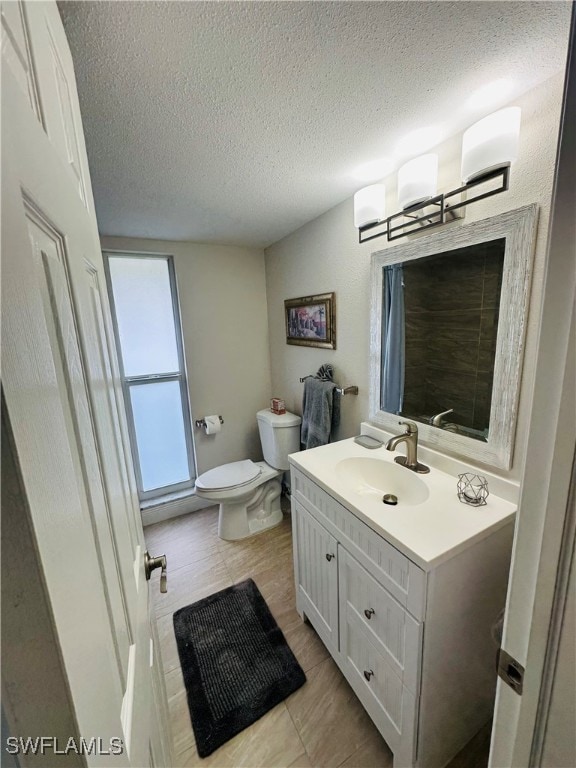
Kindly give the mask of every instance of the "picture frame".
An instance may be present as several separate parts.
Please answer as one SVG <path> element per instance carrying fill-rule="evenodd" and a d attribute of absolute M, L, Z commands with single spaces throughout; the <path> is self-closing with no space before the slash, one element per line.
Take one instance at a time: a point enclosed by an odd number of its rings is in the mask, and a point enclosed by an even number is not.
<path fill-rule="evenodd" d="M 284 300 L 285 310 L 286 344 L 331 349 L 336 349 L 335 298 L 335 292 L 327 293 Z"/>

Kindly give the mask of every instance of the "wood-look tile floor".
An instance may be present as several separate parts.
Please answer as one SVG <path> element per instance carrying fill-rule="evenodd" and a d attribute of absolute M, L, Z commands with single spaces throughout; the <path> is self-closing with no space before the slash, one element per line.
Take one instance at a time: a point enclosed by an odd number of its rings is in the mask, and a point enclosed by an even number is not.
<path fill-rule="evenodd" d="M 216 506 L 147 527 L 144 532 L 148 549 L 152 554 L 166 553 L 168 561 L 168 594 L 151 591 L 157 622 L 168 699 L 176 767 L 206 766 L 260 768 L 391 768 L 392 754 L 312 627 L 302 622 L 296 611 L 290 515 L 285 513 L 282 523 L 270 530 L 241 542 L 225 542 L 217 536 L 218 510 Z M 307 677 L 305 685 L 207 758 L 199 758 L 195 745 L 172 624 L 172 615 L 175 610 L 249 577 L 255 581 Z M 487 727 L 454 759 L 448 768 L 486 768 L 490 731 Z"/>

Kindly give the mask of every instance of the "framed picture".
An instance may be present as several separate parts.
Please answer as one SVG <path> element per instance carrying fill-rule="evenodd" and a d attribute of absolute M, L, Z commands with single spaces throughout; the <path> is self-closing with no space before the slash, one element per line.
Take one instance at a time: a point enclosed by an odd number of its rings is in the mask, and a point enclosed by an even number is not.
<path fill-rule="evenodd" d="M 286 300 L 285 301 L 286 340 L 288 344 L 334 349 L 336 348 L 335 318 L 335 292 Z"/>

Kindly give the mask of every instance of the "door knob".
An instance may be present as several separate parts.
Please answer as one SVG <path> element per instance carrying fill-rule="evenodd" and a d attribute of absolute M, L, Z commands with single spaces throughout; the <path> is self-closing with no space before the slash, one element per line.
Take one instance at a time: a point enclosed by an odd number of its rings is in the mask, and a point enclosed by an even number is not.
<path fill-rule="evenodd" d="M 327 553 L 326 556 L 327 561 L 329 561 L 330 562 L 335 556 L 336 555 Z"/>
<path fill-rule="evenodd" d="M 150 581 L 151 573 L 155 568 L 161 568 L 160 583 L 160 593 L 167 593 L 167 557 L 163 554 L 156 557 L 151 557 L 147 550 L 144 555 L 144 564 L 146 579 Z"/>
<path fill-rule="evenodd" d="M 365 615 L 368 620 L 370 620 L 372 615 L 375 613 L 374 609 L 370 609 L 365 609 L 364 612 Z"/>
<path fill-rule="evenodd" d="M 371 670 L 365 670 L 364 672 L 364 676 L 367 681 L 370 681 L 371 678 L 374 674 L 375 673 Z"/>

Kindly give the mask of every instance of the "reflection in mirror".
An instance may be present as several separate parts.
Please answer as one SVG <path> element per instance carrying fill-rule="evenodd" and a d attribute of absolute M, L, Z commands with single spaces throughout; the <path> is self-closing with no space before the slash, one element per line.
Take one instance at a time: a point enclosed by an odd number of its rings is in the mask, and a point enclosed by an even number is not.
<path fill-rule="evenodd" d="M 381 410 L 480 440 L 488 439 L 499 309 L 506 239 L 500 238 L 403 263 L 383 266 Z"/>
<path fill-rule="evenodd" d="M 400 418 L 419 421 L 419 442 L 490 466 L 510 469 L 512 461 L 537 214 L 537 207 L 532 205 L 465 225 L 447 225 L 431 235 L 416 237 L 401 245 L 372 253 L 370 351 L 370 422 L 390 432 L 398 434 Z"/>

